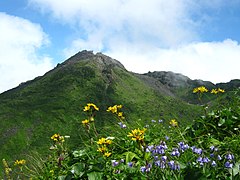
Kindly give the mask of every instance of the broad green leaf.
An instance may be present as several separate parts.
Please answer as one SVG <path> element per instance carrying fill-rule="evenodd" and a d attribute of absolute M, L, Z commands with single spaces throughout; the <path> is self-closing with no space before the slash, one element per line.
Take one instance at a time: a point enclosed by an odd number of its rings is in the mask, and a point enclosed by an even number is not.
<path fill-rule="evenodd" d="M 135 158 L 139 159 L 139 157 L 137 156 L 138 155 L 132 152 L 125 152 L 127 153 L 122 154 L 126 156 L 126 162 L 130 162 Z"/>
<path fill-rule="evenodd" d="M 73 165 L 72 170 L 75 172 L 73 173 L 80 177 L 84 174 L 84 172 L 85 164 L 83 163 L 76 163 L 78 164 L 74 164 L 74 167 Z"/>
<path fill-rule="evenodd" d="M 88 176 L 88 180 L 102 180 L 103 179 L 102 175 L 104 174 L 100 172 L 90 172 L 92 173 L 88 173 L 87 176 Z"/>

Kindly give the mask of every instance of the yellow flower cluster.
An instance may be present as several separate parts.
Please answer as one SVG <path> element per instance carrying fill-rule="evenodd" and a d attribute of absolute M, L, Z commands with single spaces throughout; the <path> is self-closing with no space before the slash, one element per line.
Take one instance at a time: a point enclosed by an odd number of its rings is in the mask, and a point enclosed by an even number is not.
<path fill-rule="evenodd" d="M 112 112 L 112 113 L 117 115 L 119 118 L 124 119 L 123 112 L 118 111 L 124 106 L 120 105 L 116 105 L 108 107 L 107 112 Z"/>
<path fill-rule="evenodd" d="M 193 89 L 193 93 L 201 93 L 208 92 L 208 89 L 206 87 L 202 86 L 198 87 L 197 87 Z"/>
<path fill-rule="evenodd" d="M 84 108 L 83 111 L 87 112 L 91 110 L 94 110 L 99 111 L 99 109 L 96 105 L 92 103 L 88 103 Z"/>
<path fill-rule="evenodd" d="M 169 124 L 174 127 L 177 127 L 178 126 L 178 122 L 174 119 L 170 120 Z"/>
<path fill-rule="evenodd" d="M 212 89 L 211 92 L 213 94 L 224 93 L 226 91 L 220 88 L 216 88 L 218 89 Z"/>
<path fill-rule="evenodd" d="M 112 156 L 110 155 L 113 153 L 109 152 L 109 148 L 108 147 L 111 143 L 112 145 L 112 140 L 111 140 L 107 138 L 100 138 L 97 142 L 97 143 L 99 146 L 97 151 L 102 153 L 103 155 L 103 156 L 107 157 Z"/>
<path fill-rule="evenodd" d="M 61 136 L 58 134 L 54 134 L 51 138 L 53 141 L 58 142 L 64 142 L 65 141 L 63 136 Z"/>
<path fill-rule="evenodd" d="M 131 139 L 137 141 L 142 141 L 144 138 L 144 134 L 146 130 L 145 128 L 142 130 L 141 131 L 138 127 L 138 129 L 135 129 L 130 132 L 128 136 L 129 137 L 133 138 Z"/>
<path fill-rule="evenodd" d="M 15 166 L 18 165 L 22 165 L 26 164 L 26 160 L 22 159 L 23 160 L 16 160 L 14 164 Z"/>

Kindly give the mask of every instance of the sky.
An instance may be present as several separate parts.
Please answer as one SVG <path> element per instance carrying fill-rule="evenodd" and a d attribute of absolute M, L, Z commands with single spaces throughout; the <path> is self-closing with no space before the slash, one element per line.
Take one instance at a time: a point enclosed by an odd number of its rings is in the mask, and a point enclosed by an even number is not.
<path fill-rule="evenodd" d="M 146 73 L 150 71 L 171 71 L 185 75 L 192 79 L 200 79 L 216 83 L 227 82 L 233 79 L 240 79 L 240 0 L 124 0 L 4 0 L 0 0 L 0 93 L 15 87 L 21 83 L 42 75 L 77 52 L 84 50 L 91 50 L 95 52 L 101 52 L 121 62 L 127 70 L 137 73 Z"/>

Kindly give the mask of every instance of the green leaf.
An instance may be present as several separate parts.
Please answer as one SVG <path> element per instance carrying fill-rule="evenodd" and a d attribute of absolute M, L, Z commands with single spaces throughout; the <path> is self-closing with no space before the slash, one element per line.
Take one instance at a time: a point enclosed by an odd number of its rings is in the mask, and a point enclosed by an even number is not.
<path fill-rule="evenodd" d="M 126 162 L 131 162 L 134 158 L 139 159 L 138 155 L 134 153 L 129 151 L 129 152 L 124 153 L 123 155 L 127 156 L 126 157 Z"/>
<path fill-rule="evenodd" d="M 218 123 L 218 126 L 222 126 L 225 122 L 225 119 L 221 118 L 220 119 Z"/>
<path fill-rule="evenodd" d="M 79 150 L 77 151 L 73 151 L 73 155 L 75 158 L 80 157 L 86 154 L 85 151 L 86 150 Z"/>
<path fill-rule="evenodd" d="M 220 141 L 214 138 L 212 138 L 208 141 L 210 141 L 212 145 L 217 146 L 215 145 L 220 145 L 222 143 Z"/>
<path fill-rule="evenodd" d="M 100 172 L 92 172 L 87 174 L 88 178 L 88 180 L 99 180 L 103 179 L 102 175 L 104 174 Z"/>
<path fill-rule="evenodd" d="M 84 174 L 84 172 L 85 164 L 83 163 L 76 163 L 78 164 L 74 164 L 74 167 L 73 165 L 72 170 L 75 172 L 73 173 L 80 177 Z"/>
<path fill-rule="evenodd" d="M 238 173 L 240 177 L 240 172 L 239 167 L 240 169 L 240 161 L 237 162 L 237 164 L 236 162 L 233 168 L 234 169 L 229 169 L 229 173 L 233 176 L 236 176 Z"/>

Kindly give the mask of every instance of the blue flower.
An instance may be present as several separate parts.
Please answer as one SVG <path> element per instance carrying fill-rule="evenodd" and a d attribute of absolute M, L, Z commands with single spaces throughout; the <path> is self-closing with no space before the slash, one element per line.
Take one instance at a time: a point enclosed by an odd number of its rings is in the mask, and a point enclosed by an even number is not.
<path fill-rule="evenodd" d="M 145 166 L 141 166 L 143 167 L 140 167 L 140 170 L 143 174 L 146 170 L 146 167 Z"/>
<path fill-rule="evenodd" d="M 127 126 L 121 122 L 117 123 L 119 124 L 121 128 L 126 128 Z"/>
<path fill-rule="evenodd" d="M 213 166 L 211 167 L 216 167 L 216 165 L 217 165 L 215 161 L 212 161 L 211 165 Z"/>
<path fill-rule="evenodd" d="M 165 169 L 166 165 L 165 167 L 165 162 L 158 160 L 159 161 L 155 161 L 155 165 L 161 168 L 161 169 Z"/>
<path fill-rule="evenodd" d="M 127 163 L 129 167 L 133 167 L 133 162 L 129 162 Z"/>
<path fill-rule="evenodd" d="M 185 142 L 179 142 L 178 145 L 179 145 L 179 149 L 183 152 L 188 149 L 189 149 L 189 145 L 184 143 Z"/>
<path fill-rule="evenodd" d="M 175 150 L 174 148 L 171 154 L 173 156 L 178 156 L 179 158 L 180 154 L 180 153 L 176 147 Z"/>
<path fill-rule="evenodd" d="M 167 136 L 165 136 L 165 140 L 166 138 L 167 142 L 170 138 Z"/>
<path fill-rule="evenodd" d="M 216 146 L 211 146 L 210 149 L 212 151 L 214 151 L 215 147 Z"/>
<path fill-rule="evenodd" d="M 114 160 L 110 161 L 112 162 L 112 166 L 114 167 L 118 165 L 120 163 L 118 161 Z"/>
<path fill-rule="evenodd" d="M 217 157 L 217 158 L 219 161 L 223 159 L 222 158 L 219 154 Z"/>
<path fill-rule="evenodd" d="M 175 163 L 172 159 L 171 162 L 170 160 L 168 164 L 171 170 L 180 170 L 180 165 L 176 164 Z"/>
<path fill-rule="evenodd" d="M 191 148 L 194 153 L 201 155 L 199 154 L 202 154 L 202 149 L 201 148 L 197 148 L 194 146 L 192 147 Z"/>
<path fill-rule="evenodd" d="M 234 155 L 232 154 L 229 154 L 225 155 L 225 158 L 228 160 L 233 160 L 234 159 Z"/>
<path fill-rule="evenodd" d="M 151 122 L 156 123 L 156 120 L 151 120 Z"/>
<path fill-rule="evenodd" d="M 146 152 L 152 152 L 154 149 L 154 145 L 149 145 L 148 147 L 147 145 Z"/>
<path fill-rule="evenodd" d="M 228 168 L 233 168 L 233 164 L 228 161 L 225 163 L 225 167 Z"/>
<path fill-rule="evenodd" d="M 208 157 L 204 157 L 203 159 L 203 163 L 207 163 L 210 162 L 209 158 Z"/>
<path fill-rule="evenodd" d="M 152 166 L 150 163 L 145 166 L 140 167 L 140 171 L 144 173 L 145 172 L 150 172 L 150 170 Z"/>
<path fill-rule="evenodd" d="M 161 123 L 164 121 L 160 119 L 159 118 L 158 122 Z"/>
<path fill-rule="evenodd" d="M 162 156 L 161 159 L 162 161 L 166 162 L 167 158 L 167 156 Z"/>

